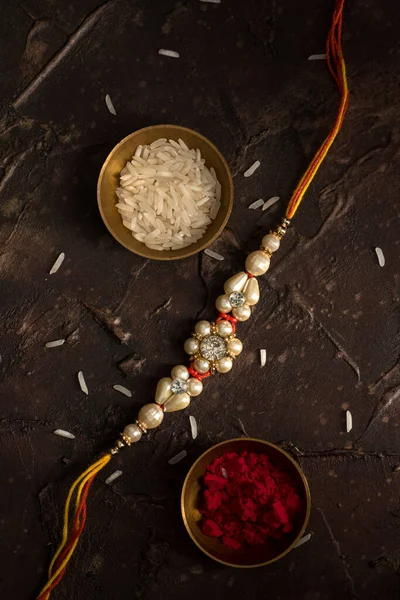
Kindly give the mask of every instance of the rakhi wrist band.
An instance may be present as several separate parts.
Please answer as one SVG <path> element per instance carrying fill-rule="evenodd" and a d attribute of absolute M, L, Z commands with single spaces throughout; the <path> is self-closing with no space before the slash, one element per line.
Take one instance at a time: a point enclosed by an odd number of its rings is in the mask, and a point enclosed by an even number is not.
<path fill-rule="evenodd" d="M 210 376 L 219 373 L 224 374 L 232 369 L 234 361 L 242 351 L 243 345 L 237 334 L 237 326 L 250 318 L 253 308 L 259 300 L 260 292 L 257 278 L 268 272 L 272 255 L 279 249 L 281 241 L 307 190 L 341 128 L 348 105 L 349 95 L 346 76 L 346 69 L 341 46 L 341 37 L 344 0 L 336 0 L 332 22 L 326 41 L 326 56 L 328 68 L 339 90 L 341 99 L 336 119 L 331 131 L 317 152 L 293 193 L 288 205 L 285 216 L 277 227 L 263 237 L 260 249 L 249 254 L 246 260 L 244 270 L 232 276 L 225 282 L 223 293 L 216 300 L 217 316 L 214 321 L 201 320 L 194 326 L 194 331 L 184 344 L 184 350 L 189 356 L 189 366 L 178 365 L 173 368 L 169 377 L 163 377 L 157 384 L 154 401 L 144 405 L 139 411 L 136 421 L 127 425 L 111 449 L 102 456 L 77 478 L 69 491 L 64 510 L 64 523 L 61 542 L 50 564 L 47 583 L 38 595 L 37 600 L 47 600 L 64 575 L 69 561 L 77 545 L 86 521 L 86 501 L 91 486 L 96 476 L 120 450 L 136 443 L 150 430 L 160 426 L 166 413 L 182 410 L 190 404 L 192 398 L 199 396 L 203 390 L 203 381 Z"/>

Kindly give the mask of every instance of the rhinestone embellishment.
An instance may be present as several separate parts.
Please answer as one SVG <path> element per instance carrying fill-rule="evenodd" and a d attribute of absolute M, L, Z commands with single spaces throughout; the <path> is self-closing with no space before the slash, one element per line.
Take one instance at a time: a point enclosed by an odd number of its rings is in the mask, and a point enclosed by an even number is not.
<path fill-rule="evenodd" d="M 177 378 L 172 381 L 171 386 L 171 391 L 175 394 L 181 394 L 186 392 L 187 390 L 187 382 L 179 378 Z"/>
<path fill-rule="evenodd" d="M 225 356 L 226 352 L 226 343 L 224 339 L 218 335 L 211 335 L 207 336 L 201 341 L 200 346 L 200 352 L 202 356 L 208 360 L 217 360 Z"/>
<path fill-rule="evenodd" d="M 245 302 L 245 297 L 243 293 L 242 292 L 234 291 L 229 296 L 229 301 L 232 307 L 235 308 L 242 306 Z"/>

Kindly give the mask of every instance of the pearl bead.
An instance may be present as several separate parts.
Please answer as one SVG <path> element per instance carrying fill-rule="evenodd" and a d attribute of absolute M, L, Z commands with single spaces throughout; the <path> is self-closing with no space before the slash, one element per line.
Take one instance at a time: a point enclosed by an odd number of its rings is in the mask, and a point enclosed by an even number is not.
<path fill-rule="evenodd" d="M 158 404 L 163 404 L 172 394 L 171 387 L 172 379 L 168 377 L 163 377 L 165 378 L 161 378 L 157 384 L 155 395 L 155 402 Z"/>
<path fill-rule="evenodd" d="M 190 378 L 188 382 L 188 391 L 189 395 L 193 397 L 197 396 L 201 393 L 203 389 L 203 385 L 201 381 L 196 378 Z"/>
<path fill-rule="evenodd" d="M 248 272 L 255 276 L 263 275 L 268 269 L 270 264 L 270 258 L 263 251 L 259 250 L 251 253 L 247 257 L 245 265 Z"/>
<path fill-rule="evenodd" d="M 257 279 L 253 277 L 249 279 L 245 287 L 244 292 L 245 300 L 248 305 L 252 306 L 258 303 L 260 297 L 259 286 Z"/>
<path fill-rule="evenodd" d="M 218 311 L 223 313 L 227 313 L 231 311 L 232 307 L 229 301 L 229 297 L 226 295 L 222 295 L 217 298 L 215 305 Z"/>
<path fill-rule="evenodd" d="M 232 369 L 232 365 L 233 363 L 232 358 L 225 356 L 218 360 L 216 364 L 216 368 L 219 373 L 224 373 L 228 372 Z"/>
<path fill-rule="evenodd" d="M 217 329 L 219 334 L 223 337 L 227 337 L 232 334 L 233 329 L 231 323 L 228 321 L 222 320 L 217 323 Z"/>
<path fill-rule="evenodd" d="M 245 272 L 240 272 L 233 276 L 225 282 L 224 287 L 224 292 L 228 295 L 235 291 L 242 292 L 246 283 L 248 276 Z"/>
<path fill-rule="evenodd" d="M 164 408 L 164 412 L 173 412 L 185 409 L 190 403 L 190 396 L 186 392 L 181 394 L 176 394 L 165 403 Z"/>
<path fill-rule="evenodd" d="M 261 244 L 263 247 L 271 252 L 274 252 L 278 250 L 280 246 L 280 241 L 278 237 L 273 234 L 269 234 L 265 235 L 262 240 L 262 244 Z"/>
<path fill-rule="evenodd" d="M 150 403 L 143 406 L 140 410 L 138 416 L 138 420 L 143 424 L 146 429 L 152 429 L 158 427 L 161 423 L 164 417 L 164 413 L 162 409 L 159 405 L 154 403 Z"/>
<path fill-rule="evenodd" d="M 239 339 L 235 338 L 233 339 L 228 341 L 227 345 L 227 349 L 229 353 L 230 352 L 235 356 L 239 355 L 242 352 L 243 346 L 242 342 Z"/>
<path fill-rule="evenodd" d="M 171 372 L 171 377 L 174 379 L 181 379 L 185 381 L 189 380 L 189 372 L 186 366 L 182 365 L 178 365 L 174 367 L 173 368 Z"/>
<path fill-rule="evenodd" d="M 187 354 L 192 355 L 196 353 L 198 351 L 199 347 L 199 343 L 197 339 L 193 338 L 190 338 L 185 341 L 184 345 L 184 349 Z"/>
<path fill-rule="evenodd" d="M 248 320 L 251 315 L 251 311 L 250 307 L 246 304 L 244 305 L 233 309 L 232 313 L 235 318 L 239 321 L 244 321 Z"/>
<path fill-rule="evenodd" d="M 195 333 L 196 333 L 204 337 L 205 336 L 209 335 L 211 331 L 211 323 L 205 320 L 203 320 L 198 322 L 195 326 Z"/>
<path fill-rule="evenodd" d="M 123 433 L 129 440 L 131 444 L 132 443 L 138 442 L 141 438 L 142 436 L 142 432 L 139 427 L 135 424 L 129 424 L 124 428 Z"/>
<path fill-rule="evenodd" d="M 203 374 L 207 373 L 209 371 L 210 367 L 209 361 L 203 358 L 199 358 L 195 360 L 194 360 L 193 364 L 194 368 L 198 373 Z"/>

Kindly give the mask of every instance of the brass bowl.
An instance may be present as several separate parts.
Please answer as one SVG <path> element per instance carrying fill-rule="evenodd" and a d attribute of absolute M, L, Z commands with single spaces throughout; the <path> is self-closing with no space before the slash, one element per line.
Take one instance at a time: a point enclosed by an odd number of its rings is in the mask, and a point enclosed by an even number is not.
<path fill-rule="evenodd" d="M 189 471 L 184 482 L 181 497 L 181 508 L 183 520 L 187 530 L 194 543 L 206 554 L 211 558 L 227 566 L 241 568 L 247 568 L 265 566 L 285 556 L 303 535 L 309 520 L 311 505 L 311 500 L 309 486 L 305 476 L 299 466 L 291 456 L 276 445 L 262 440 L 251 438 L 236 438 L 218 444 L 210 448 L 198 458 Z M 267 455 L 273 463 L 291 476 L 298 490 L 302 503 L 302 510 L 294 522 L 294 528 L 292 532 L 285 534 L 278 540 L 270 540 L 259 546 L 249 546 L 236 550 L 226 547 L 216 538 L 207 536 L 201 531 L 200 524 L 202 516 L 199 511 L 200 495 L 203 488 L 202 481 L 206 467 L 216 458 L 227 452 L 235 452 L 239 453 L 245 451 L 260 453 Z"/>
<path fill-rule="evenodd" d="M 201 251 L 211 244 L 222 232 L 229 218 L 232 208 L 234 195 L 232 177 L 228 166 L 224 158 L 215 145 L 202 135 L 190 129 L 175 125 L 156 125 L 141 129 L 129 135 L 116 145 L 107 158 L 100 172 L 97 188 L 97 195 L 99 208 L 103 221 L 112 235 L 122 246 L 135 253 L 146 258 L 161 260 L 170 260 L 186 258 Z M 117 199 L 115 192 L 119 184 L 119 175 L 126 162 L 131 159 L 137 146 L 151 143 L 160 138 L 172 139 L 176 141 L 180 138 L 191 148 L 199 148 L 208 168 L 214 167 L 218 179 L 221 185 L 221 206 L 216 217 L 207 228 L 203 237 L 195 243 L 182 249 L 158 251 L 148 247 L 134 238 L 131 231 L 124 226 L 120 215 L 116 207 Z"/>

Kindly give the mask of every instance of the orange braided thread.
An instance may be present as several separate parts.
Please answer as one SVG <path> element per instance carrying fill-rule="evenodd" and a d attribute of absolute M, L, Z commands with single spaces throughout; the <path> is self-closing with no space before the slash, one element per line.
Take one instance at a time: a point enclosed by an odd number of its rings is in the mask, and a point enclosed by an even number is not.
<path fill-rule="evenodd" d="M 87 509 L 86 504 L 89 491 L 95 477 L 108 463 L 111 459 L 111 454 L 106 454 L 87 469 L 75 480 L 70 489 L 66 502 L 64 512 L 64 522 L 62 540 L 51 562 L 48 575 L 49 579 L 39 594 L 36 600 L 49 600 L 51 592 L 57 586 L 64 576 L 68 563 L 72 556 L 78 543 L 86 521 L 86 513 Z M 71 528 L 69 528 L 69 516 L 72 500 L 76 490 L 74 516 Z"/>
<path fill-rule="evenodd" d="M 327 37 L 326 46 L 326 55 L 328 68 L 338 88 L 341 95 L 341 100 L 337 116 L 331 131 L 317 152 L 293 193 L 288 205 L 286 213 L 286 218 L 291 220 L 295 214 L 306 192 L 328 152 L 341 128 L 348 107 L 349 97 L 349 93 L 347 81 L 345 60 L 343 56 L 341 39 L 342 35 L 342 26 L 343 18 L 344 0 L 336 0 L 331 26 Z"/>

